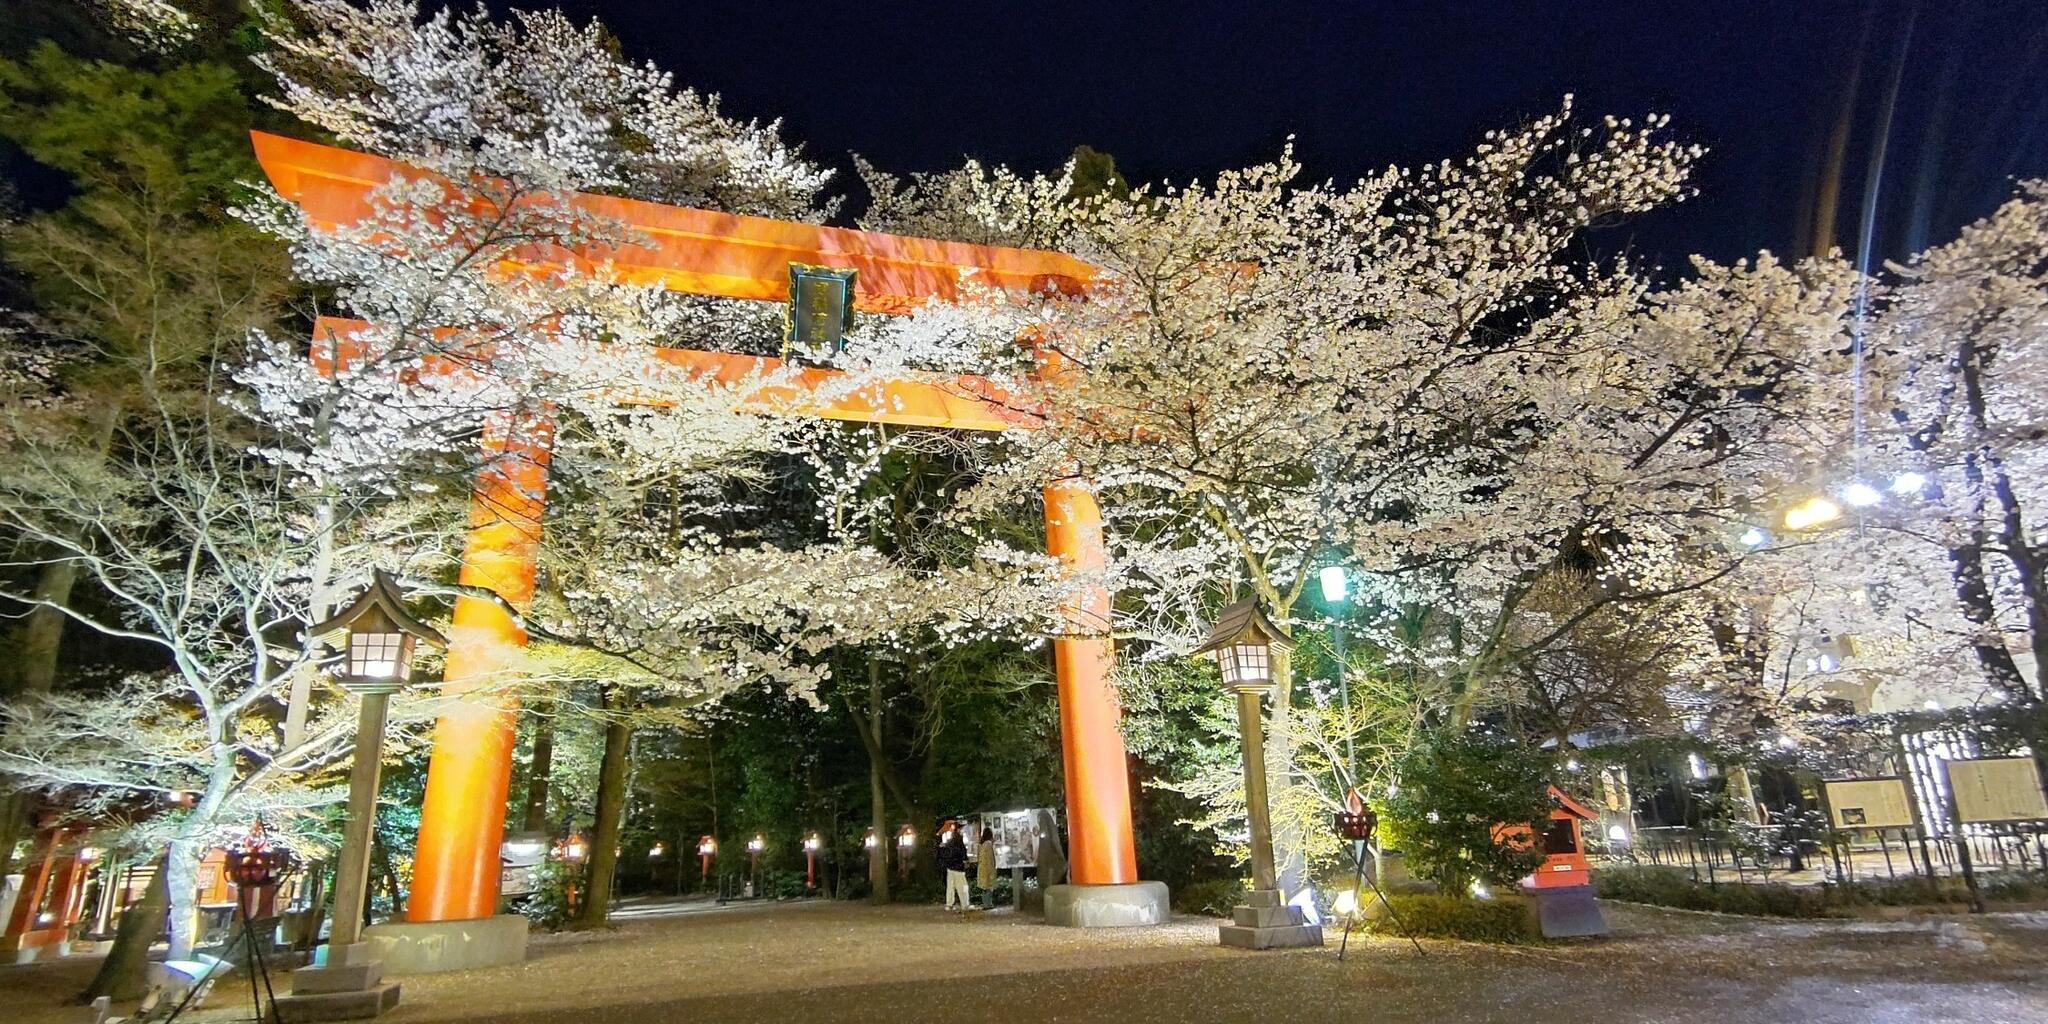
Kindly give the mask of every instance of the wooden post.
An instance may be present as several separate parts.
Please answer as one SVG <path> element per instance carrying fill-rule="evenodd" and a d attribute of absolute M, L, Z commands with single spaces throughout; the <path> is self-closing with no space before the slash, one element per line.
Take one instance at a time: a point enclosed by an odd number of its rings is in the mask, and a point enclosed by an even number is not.
<path fill-rule="evenodd" d="M 336 872 L 333 912 L 329 943 L 334 947 L 352 946 L 361 940 L 368 888 L 368 877 L 381 774 L 383 741 L 388 715 L 389 692 L 362 692 L 351 772 L 347 814 Z"/>

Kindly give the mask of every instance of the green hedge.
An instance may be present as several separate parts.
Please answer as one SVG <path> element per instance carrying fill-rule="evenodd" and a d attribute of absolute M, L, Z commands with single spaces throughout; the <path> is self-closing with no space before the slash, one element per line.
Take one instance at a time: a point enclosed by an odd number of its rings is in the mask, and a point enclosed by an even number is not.
<path fill-rule="evenodd" d="M 1399 938 L 1405 931 L 1418 937 L 1514 944 L 1538 942 L 1541 938 L 1531 906 L 1522 897 L 1501 895 L 1486 900 L 1448 896 L 1437 893 L 1396 893 L 1388 895 L 1394 912 L 1391 916 L 1381 909 L 1366 925 L 1366 930 L 1375 935 Z"/>
<path fill-rule="evenodd" d="M 1727 883 L 1709 885 L 1694 881 L 1688 869 L 1651 866 L 1608 866 L 1592 872 L 1598 897 L 1691 910 L 1758 916 L 1809 918 L 1829 916 L 1831 912 L 1825 893 L 1818 887 L 1798 887 L 1777 883 Z"/>
<path fill-rule="evenodd" d="M 1220 917 L 1229 917 L 1234 907 L 1242 903 L 1249 890 L 1248 881 L 1241 879 L 1225 878 L 1201 880 L 1184 885 L 1172 891 L 1172 904 L 1175 911 L 1180 913 Z"/>
<path fill-rule="evenodd" d="M 1858 906 L 1943 906 L 1967 902 L 1969 896 L 1962 880 L 1951 876 L 1935 879 L 1913 876 L 1829 886 L 1792 886 L 1779 883 L 1722 882 L 1713 886 L 1694 881 L 1688 869 L 1640 865 L 1605 867 L 1593 873 L 1599 897 L 1683 909 L 1758 916 L 1809 918 L 1845 915 Z M 2048 899 L 2048 881 L 2036 875 L 2008 872 L 1980 875 L 1980 892 L 1990 902 L 2021 902 Z"/>

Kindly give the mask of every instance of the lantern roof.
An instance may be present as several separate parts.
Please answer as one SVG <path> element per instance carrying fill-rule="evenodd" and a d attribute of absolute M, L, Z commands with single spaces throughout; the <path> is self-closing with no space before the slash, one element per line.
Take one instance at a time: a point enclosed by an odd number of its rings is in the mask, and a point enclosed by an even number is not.
<path fill-rule="evenodd" d="M 1297 644 L 1279 629 L 1263 611 L 1255 598 L 1249 598 L 1231 605 L 1222 610 L 1205 643 L 1191 654 L 1199 655 L 1238 645 L 1255 644 L 1289 650 Z"/>
<path fill-rule="evenodd" d="M 1557 810 L 1553 812 L 1553 820 L 1560 812 L 1584 820 L 1594 820 L 1598 816 L 1583 805 L 1566 794 L 1557 786 L 1551 784 L 1548 788 L 1548 795 L 1557 806 Z"/>
<path fill-rule="evenodd" d="M 324 621 L 310 627 L 310 635 L 324 637 L 350 628 L 367 617 L 372 625 L 393 627 L 437 646 L 446 646 L 447 639 L 436 630 L 415 618 L 406 610 L 397 582 L 389 573 L 379 569 L 374 571 L 371 584 L 349 604 Z"/>

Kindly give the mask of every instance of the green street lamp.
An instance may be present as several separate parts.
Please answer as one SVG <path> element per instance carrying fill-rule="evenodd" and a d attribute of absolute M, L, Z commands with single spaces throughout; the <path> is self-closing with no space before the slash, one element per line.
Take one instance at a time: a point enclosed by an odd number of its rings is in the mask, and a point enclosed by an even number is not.
<path fill-rule="evenodd" d="M 1357 766 L 1354 731 L 1351 726 L 1351 711 L 1348 681 L 1348 663 L 1343 609 L 1348 599 L 1348 574 L 1343 564 L 1324 566 L 1319 572 L 1319 585 L 1324 601 L 1331 606 L 1330 620 L 1332 639 L 1332 653 L 1338 684 L 1346 757 L 1346 768 L 1353 786 L 1357 785 Z"/>

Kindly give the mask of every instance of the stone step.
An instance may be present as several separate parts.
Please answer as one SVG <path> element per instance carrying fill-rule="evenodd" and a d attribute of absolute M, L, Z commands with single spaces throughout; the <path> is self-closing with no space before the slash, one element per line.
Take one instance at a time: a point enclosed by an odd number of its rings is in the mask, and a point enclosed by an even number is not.
<path fill-rule="evenodd" d="M 1257 928 L 1232 924 L 1219 927 L 1220 944 L 1229 947 L 1256 950 L 1299 947 L 1320 947 L 1323 943 L 1323 933 L 1320 925 L 1305 924 L 1279 927 Z"/>
<path fill-rule="evenodd" d="M 397 983 L 383 983 L 364 990 L 310 994 L 295 994 L 278 998 L 276 1004 L 278 1017 L 282 1024 L 365 1019 L 374 1018 L 394 1008 L 399 1003 L 400 987 Z"/>

